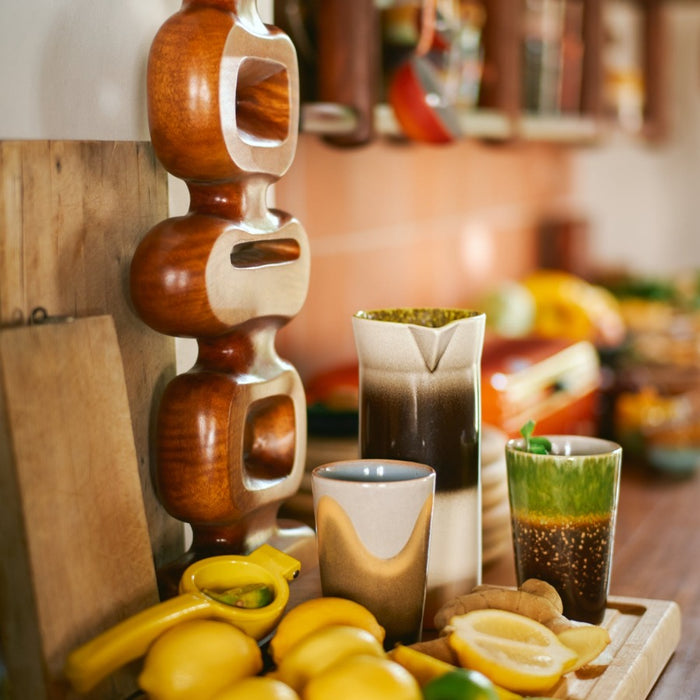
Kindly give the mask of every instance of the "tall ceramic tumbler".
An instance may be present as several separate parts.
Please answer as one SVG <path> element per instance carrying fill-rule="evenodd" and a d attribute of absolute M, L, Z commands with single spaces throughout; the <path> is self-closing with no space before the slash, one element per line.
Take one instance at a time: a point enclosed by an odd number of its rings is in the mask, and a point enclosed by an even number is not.
<path fill-rule="evenodd" d="M 324 595 L 347 598 L 361 604 L 371 611 L 385 630 L 385 647 L 390 650 L 396 643 L 411 644 L 420 640 L 422 634 L 431 521 L 434 499 L 435 471 L 427 465 L 395 460 L 360 460 L 334 462 L 319 466 L 312 471 L 312 486 L 318 546 L 321 583 Z"/>
<path fill-rule="evenodd" d="M 509 440 L 506 446 L 506 459 L 516 571 L 518 584 L 530 578 L 537 578 L 549 582 L 561 595 L 565 617 L 598 625 L 602 622 L 605 614 L 612 562 L 615 524 L 618 504 L 622 449 L 617 443 L 593 437 L 573 435 L 548 435 L 552 450 L 547 454 L 536 454 L 528 450 L 524 440 L 520 438 Z"/>
<path fill-rule="evenodd" d="M 430 465 L 436 472 L 436 488 L 428 569 L 424 627 L 432 627 L 435 613 L 445 602 L 458 595 L 468 592 L 481 581 L 480 405 L 480 367 L 486 315 L 472 310 L 432 308 L 395 308 L 358 311 L 352 319 L 359 364 L 359 444 L 361 457 L 408 460 Z"/>

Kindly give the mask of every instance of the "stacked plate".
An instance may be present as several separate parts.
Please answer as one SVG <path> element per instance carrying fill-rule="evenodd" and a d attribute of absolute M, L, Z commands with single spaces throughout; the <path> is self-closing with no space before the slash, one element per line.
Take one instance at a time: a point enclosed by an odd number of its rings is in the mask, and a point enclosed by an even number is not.
<path fill-rule="evenodd" d="M 482 562 L 485 567 L 499 558 L 512 548 L 512 540 L 505 457 L 505 445 L 507 438 L 505 434 L 491 426 L 483 426 L 482 431 L 481 461 L 482 505 Z"/>
<path fill-rule="evenodd" d="M 492 426 L 484 425 L 482 429 L 481 441 L 482 481 L 482 558 L 484 567 L 501 557 L 512 546 L 510 518 L 505 460 L 505 449 L 506 435 Z M 281 517 L 297 519 L 313 527 L 313 506 L 311 494 L 311 470 L 318 465 L 333 461 L 352 459 L 358 458 L 358 446 L 356 437 L 322 437 L 310 436 L 308 443 L 306 469 L 299 491 L 295 496 L 284 504 L 280 512 Z"/>

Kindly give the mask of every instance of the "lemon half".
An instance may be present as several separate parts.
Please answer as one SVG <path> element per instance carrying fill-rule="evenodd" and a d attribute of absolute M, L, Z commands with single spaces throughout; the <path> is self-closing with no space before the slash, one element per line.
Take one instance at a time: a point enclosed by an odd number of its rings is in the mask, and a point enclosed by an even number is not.
<path fill-rule="evenodd" d="M 576 652 L 564 645 L 551 630 L 533 619 L 511 612 L 495 609 L 483 609 L 453 617 L 450 622 L 449 642 L 457 655 L 462 666 L 480 671 L 498 685 L 517 693 L 543 693 L 554 687 L 562 675 L 574 667 L 578 659 Z"/>
<path fill-rule="evenodd" d="M 588 664 L 598 657 L 605 649 L 610 644 L 611 640 L 608 630 L 599 626 L 585 624 L 581 624 L 561 632 L 557 635 L 560 641 L 566 646 L 575 651 L 578 657 L 576 664 L 571 670 L 576 670 Z"/>

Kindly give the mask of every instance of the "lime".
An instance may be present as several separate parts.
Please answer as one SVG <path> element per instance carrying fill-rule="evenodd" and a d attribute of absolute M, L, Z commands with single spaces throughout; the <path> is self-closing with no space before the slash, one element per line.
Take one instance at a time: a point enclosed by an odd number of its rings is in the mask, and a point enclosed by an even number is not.
<path fill-rule="evenodd" d="M 430 681 L 423 689 L 424 700 L 499 700 L 494 685 L 486 676 L 479 672 L 471 670 L 459 668 L 444 674 Z"/>
<path fill-rule="evenodd" d="M 522 284 L 514 282 L 504 282 L 499 287 L 492 291 L 482 300 L 481 307 L 486 314 L 486 322 L 489 328 L 504 337 L 522 337 L 531 332 L 535 321 L 536 313 L 535 299 L 530 291 Z"/>

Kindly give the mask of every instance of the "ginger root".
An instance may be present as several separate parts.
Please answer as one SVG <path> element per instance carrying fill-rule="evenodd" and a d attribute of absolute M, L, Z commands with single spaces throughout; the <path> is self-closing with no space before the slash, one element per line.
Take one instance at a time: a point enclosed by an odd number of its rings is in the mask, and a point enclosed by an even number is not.
<path fill-rule="evenodd" d="M 460 596 L 443 606 L 435 616 L 434 622 L 437 629 L 445 632 L 453 616 L 464 614 L 472 610 L 488 608 L 500 609 L 520 614 L 531 618 L 551 629 L 556 634 L 576 625 L 562 614 L 563 606 L 559 594 L 551 585 L 538 579 L 529 579 L 522 584 L 519 589 L 495 586 L 477 586 L 471 593 Z"/>

